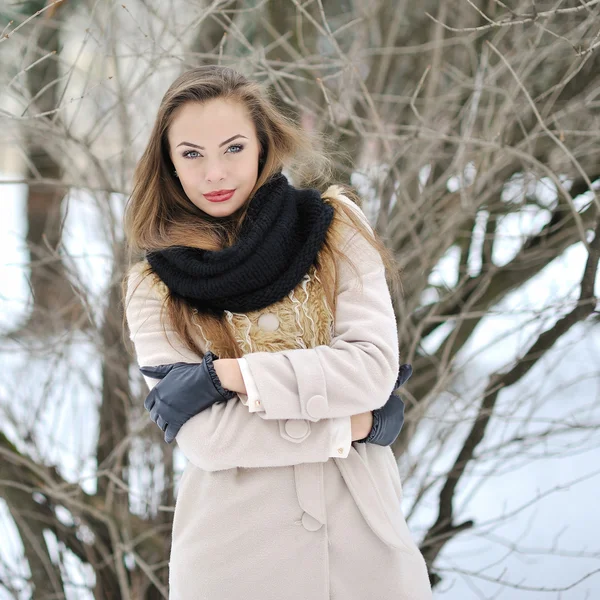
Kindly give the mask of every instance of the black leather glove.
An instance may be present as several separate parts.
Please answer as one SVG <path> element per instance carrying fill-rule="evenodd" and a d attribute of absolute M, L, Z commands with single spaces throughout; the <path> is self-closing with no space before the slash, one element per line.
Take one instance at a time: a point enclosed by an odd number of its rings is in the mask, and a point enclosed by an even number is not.
<path fill-rule="evenodd" d="M 371 431 L 367 437 L 358 441 L 362 443 L 371 443 L 384 446 L 388 446 L 394 443 L 400 432 L 404 422 L 404 402 L 394 393 L 412 376 L 412 366 L 409 364 L 400 365 L 398 377 L 391 395 L 385 405 L 379 409 L 373 411 L 373 423 Z"/>
<path fill-rule="evenodd" d="M 214 368 L 213 361 L 218 358 L 210 350 L 204 357 L 201 363 L 186 363 L 180 362 L 172 364 L 149 367 L 141 367 L 140 370 L 144 375 L 161 380 L 148 394 L 143 406 L 150 412 L 150 417 L 165 434 L 164 438 L 167 443 L 171 443 L 175 438 L 181 427 L 192 417 L 216 403 L 226 401 L 236 396 L 236 393 L 223 388 Z"/>

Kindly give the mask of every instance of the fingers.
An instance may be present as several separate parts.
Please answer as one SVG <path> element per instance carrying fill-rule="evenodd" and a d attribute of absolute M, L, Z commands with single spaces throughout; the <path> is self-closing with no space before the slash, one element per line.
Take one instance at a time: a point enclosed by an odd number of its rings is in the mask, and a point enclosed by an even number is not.
<path fill-rule="evenodd" d="M 139 369 L 143 374 L 149 377 L 156 379 L 162 379 L 171 371 L 175 364 L 166 364 L 168 365 L 148 366 L 144 366 Z"/>
<path fill-rule="evenodd" d="M 413 372 L 412 366 L 409 364 L 404 364 L 400 366 L 398 376 L 394 390 L 395 389 L 402 386 L 411 376 Z"/>
<path fill-rule="evenodd" d="M 148 411 L 150 412 L 153 408 L 155 404 L 156 400 L 155 396 L 156 396 L 155 390 L 152 390 L 148 395 L 145 400 L 144 403 L 144 408 Z"/>
<path fill-rule="evenodd" d="M 411 364 L 404 364 L 400 365 L 399 371 L 403 376 L 407 377 L 407 378 L 411 376 L 413 372 L 413 369 Z"/>
<path fill-rule="evenodd" d="M 165 437 L 164 435 L 165 442 L 169 444 L 172 443 L 176 436 L 178 432 L 178 429 L 171 425 L 167 425 L 165 432 Z"/>
<path fill-rule="evenodd" d="M 173 427 L 170 427 L 168 422 L 159 414 L 159 403 L 157 403 L 154 394 L 150 393 L 146 399 L 144 406 L 150 413 L 150 418 L 165 434 L 164 438 L 167 443 L 171 443 L 175 437 L 176 433 Z"/>
<path fill-rule="evenodd" d="M 156 403 L 150 411 L 150 417 L 153 422 L 158 424 L 159 415 L 158 412 L 158 404 L 157 406 Z"/>

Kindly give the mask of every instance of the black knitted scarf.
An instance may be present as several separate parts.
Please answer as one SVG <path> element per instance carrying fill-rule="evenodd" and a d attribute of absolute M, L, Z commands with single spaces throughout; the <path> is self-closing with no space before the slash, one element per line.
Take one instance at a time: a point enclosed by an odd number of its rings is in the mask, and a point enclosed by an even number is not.
<path fill-rule="evenodd" d="M 232 246 L 216 252 L 180 246 L 147 253 L 146 257 L 153 270 L 174 295 L 181 297 L 200 312 L 218 314 L 225 310 L 232 312 L 248 312 L 266 307 L 281 299 L 297 286 L 314 262 L 322 246 L 334 213 L 333 207 L 325 203 L 317 189 L 295 189 L 282 173 L 277 173 L 258 189 L 251 201 L 238 238 Z"/>

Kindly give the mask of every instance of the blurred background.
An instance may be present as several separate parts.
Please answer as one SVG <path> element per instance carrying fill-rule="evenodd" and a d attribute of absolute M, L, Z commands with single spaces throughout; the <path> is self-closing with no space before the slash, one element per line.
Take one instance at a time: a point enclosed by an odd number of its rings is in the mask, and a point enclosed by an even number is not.
<path fill-rule="evenodd" d="M 121 221 L 135 164 L 147 140 L 159 101 L 174 77 L 190 67 L 215 63 L 231 66 L 264 84 L 282 109 L 308 129 L 321 132 L 333 150 L 334 180 L 355 185 L 363 200 L 363 210 L 392 249 L 403 272 L 403 294 L 395 298 L 402 360 L 413 364 L 415 373 L 404 391 L 407 422 L 394 447 L 404 487 L 403 509 L 430 569 L 436 599 L 579 599 L 600 597 L 600 519 L 598 512 L 600 457 L 599 197 L 600 181 L 600 0 L 245 0 L 110 0 L 0 1 L 0 599 L 167 599 L 167 567 L 173 506 L 184 458 L 164 442 L 142 407 L 145 391 L 123 323 L 121 282 L 127 265 Z"/>

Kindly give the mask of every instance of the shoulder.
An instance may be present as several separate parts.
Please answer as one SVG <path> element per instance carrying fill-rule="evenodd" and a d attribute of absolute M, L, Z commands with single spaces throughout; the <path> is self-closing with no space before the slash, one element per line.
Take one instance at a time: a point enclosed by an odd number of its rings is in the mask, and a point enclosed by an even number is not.
<path fill-rule="evenodd" d="M 345 187 L 339 184 L 331 184 L 322 195 L 323 199 L 333 201 L 334 207 L 335 209 L 335 203 L 339 203 L 342 206 L 350 210 L 359 217 L 360 217 L 366 227 L 370 230 L 373 230 L 368 220 L 361 207 L 354 201 L 350 197 Z"/>
<path fill-rule="evenodd" d="M 330 231 L 330 240 L 333 246 L 340 250 L 344 255 L 356 255 L 356 258 L 365 258 L 378 253 L 374 246 L 376 235 L 367 217 L 358 203 L 354 199 L 357 195 L 340 184 L 332 184 L 322 193 L 322 198 L 334 207 L 334 217 Z"/>
<path fill-rule="evenodd" d="M 126 276 L 126 289 L 125 298 L 128 305 L 132 299 L 165 299 L 168 293 L 168 288 L 162 281 L 153 271 L 148 261 L 142 260 L 131 266 Z"/>

